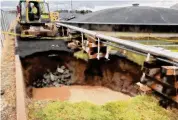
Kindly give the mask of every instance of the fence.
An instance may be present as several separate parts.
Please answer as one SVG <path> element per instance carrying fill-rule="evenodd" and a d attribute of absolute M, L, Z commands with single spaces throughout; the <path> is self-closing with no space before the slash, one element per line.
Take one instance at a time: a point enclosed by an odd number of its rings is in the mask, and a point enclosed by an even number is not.
<path fill-rule="evenodd" d="M 0 35 L 1 43 L 1 47 L 3 47 L 4 39 L 5 41 L 5 36 L 4 32 L 8 32 L 11 22 L 16 18 L 16 14 L 11 12 L 5 11 L 1 9 L 0 8 L 1 13 L 0 14 L 0 19 L 1 23 L 0 28 Z"/>

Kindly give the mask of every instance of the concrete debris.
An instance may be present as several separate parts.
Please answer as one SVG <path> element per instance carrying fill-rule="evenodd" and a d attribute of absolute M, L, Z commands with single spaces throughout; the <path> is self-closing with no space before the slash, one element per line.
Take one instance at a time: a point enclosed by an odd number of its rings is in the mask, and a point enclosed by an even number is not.
<path fill-rule="evenodd" d="M 57 72 L 62 73 L 64 73 L 64 69 L 58 68 L 57 67 Z"/>
<path fill-rule="evenodd" d="M 72 73 L 71 75 L 72 71 L 71 71 L 67 68 L 64 66 L 58 67 L 60 66 L 58 66 L 55 72 L 50 72 L 52 71 L 46 70 L 49 72 L 44 74 L 42 79 L 38 79 L 35 81 L 33 81 L 32 86 L 36 88 L 51 87 L 61 87 L 63 85 L 71 85 L 72 83 L 71 79 Z"/>
<path fill-rule="evenodd" d="M 64 70 L 66 67 L 64 66 L 60 66 L 62 67 L 60 68 Z"/>
<path fill-rule="evenodd" d="M 71 72 L 69 70 L 65 70 L 64 73 L 65 74 L 69 74 Z"/>

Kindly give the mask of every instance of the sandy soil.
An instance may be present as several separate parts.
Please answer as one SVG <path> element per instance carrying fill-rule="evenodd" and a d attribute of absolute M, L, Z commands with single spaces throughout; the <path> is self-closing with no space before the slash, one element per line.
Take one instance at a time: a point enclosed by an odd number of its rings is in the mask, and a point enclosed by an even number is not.
<path fill-rule="evenodd" d="M 91 102 L 95 104 L 100 104 L 98 105 L 104 104 L 108 102 L 120 100 L 126 100 L 130 98 L 131 97 L 127 95 L 120 92 L 117 92 L 105 87 L 97 86 L 72 86 L 70 89 L 71 95 L 69 99 L 69 101 L 74 102 L 86 101 Z"/>
<path fill-rule="evenodd" d="M 15 57 L 15 47 L 14 36 L 12 36 L 6 35 L 6 40 L 4 40 L 4 47 L 2 48 L 1 63 L 1 88 L 4 92 L 4 95 L 1 96 L 1 119 L 4 120 L 16 120 L 16 106 L 15 83 L 15 61 L 14 63 Z M 14 21 L 11 26 L 12 30 L 13 29 L 16 23 L 16 21 Z"/>
<path fill-rule="evenodd" d="M 76 86 L 65 86 L 57 88 L 33 88 L 33 99 L 41 100 L 45 99 L 49 99 L 54 100 L 58 99 L 62 101 L 66 101 L 65 100 L 72 102 L 88 101 L 89 102 L 100 105 L 104 104 L 108 102 L 119 100 L 126 100 L 130 98 L 130 96 L 124 94 L 119 92 L 117 92 L 107 88 L 99 86 L 80 86 L 74 85 Z"/>

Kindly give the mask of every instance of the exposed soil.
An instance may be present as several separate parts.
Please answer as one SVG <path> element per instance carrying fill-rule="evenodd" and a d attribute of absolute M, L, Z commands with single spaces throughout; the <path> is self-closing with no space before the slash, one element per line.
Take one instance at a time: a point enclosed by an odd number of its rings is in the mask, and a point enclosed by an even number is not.
<path fill-rule="evenodd" d="M 41 78 L 42 78 L 43 74 L 47 72 L 47 70 L 54 71 L 56 70 L 57 66 L 65 65 L 68 68 L 73 71 L 72 80 L 72 85 L 80 85 L 99 86 L 103 86 L 111 89 L 117 91 L 122 92 L 128 94 L 132 96 L 139 94 L 139 91 L 135 83 L 139 81 L 141 74 L 141 67 L 136 64 L 124 58 L 118 57 L 120 56 L 114 55 L 110 56 L 110 60 L 109 61 L 103 60 L 90 60 L 87 62 L 74 58 L 72 54 L 67 52 L 59 51 L 48 51 L 50 52 L 38 53 L 34 54 L 25 58 L 21 58 L 22 62 L 27 90 L 27 94 L 31 97 L 32 97 L 32 89 L 31 84 L 35 81 Z"/>
<path fill-rule="evenodd" d="M 39 100 L 48 99 L 56 100 L 58 99 L 64 101 L 64 100 L 68 100 L 70 95 L 70 91 L 69 90 L 66 86 L 61 86 L 63 87 L 58 87 L 42 88 L 34 88 L 32 89 L 33 99 Z"/>
<path fill-rule="evenodd" d="M 87 101 L 96 104 L 100 104 L 98 105 L 104 104 L 108 102 L 119 100 L 126 100 L 130 99 L 130 96 L 124 94 L 119 92 L 114 91 L 108 88 L 99 86 L 85 86 L 77 85 L 73 85 L 71 86 L 54 87 L 46 88 L 34 88 L 32 89 L 33 93 L 33 99 L 38 100 L 43 100 L 45 99 L 50 100 L 54 100 L 67 101 L 65 100 L 72 102 L 76 102 Z"/>
<path fill-rule="evenodd" d="M 99 86 L 80 86 L 72 85 L 74 86 L 69 86 L 71 96 L 70 94 L 70 96 L 68 100 L 68 101 L 73 102 L 77 102 L 86 101 L 91 102 L 95 104 L 101 105 L 106 103 L 108 102 L 122 100 L 126 100 L 130 99 L 130 96 L 122 93 L 120 92 L 114 91 L 108 88 Z"/>

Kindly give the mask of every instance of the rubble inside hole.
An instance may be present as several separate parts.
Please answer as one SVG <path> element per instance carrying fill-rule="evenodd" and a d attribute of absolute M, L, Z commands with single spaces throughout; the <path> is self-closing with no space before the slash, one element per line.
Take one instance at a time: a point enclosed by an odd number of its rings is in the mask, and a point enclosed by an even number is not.
<path fill-rule="evenodd" d="M 46 52 L 35 55 L 32 55 L 21 59 L 23 68 L 24 78 L 27 90 L 27 94 L 31 97 L 31 89 L 34 88 L 38 88 L 59 87 L 65 85 L 80 85 L 101 86 L 106 87 L 116 91 L 120 92 L 134 96 L 140 94 L 140 90 L 136 84 L 140 79 L 142 73 L 141 70 L 141 66 L 138 65 L 130 61 L 125 58 L 120 57 L 116 55 L 112 55 L 111 54 L 109 62 L 108 60 L 93 60 L 85 61 L 74 57 L 73 54 L 66 52 L 59 51 L 55 52 L 50 52 L 46 53 Z"/>
<path fill-rule="evenodd" d="M 71 74 L 72 76 L 72 71 L 70 71 L 67 67 L 63 66 L 60 67 L 58 66 L 55 72 L 52 73 L 49 69 L 48 72 L 47 72 L 43 74 L 43 78 L 41 79 L 39 79 L 35 81 L 33 81 L 32 86 L 36 88 L 51 87 L 61 87 L 63 85 L 71 85 L 72 83 Z"/>

